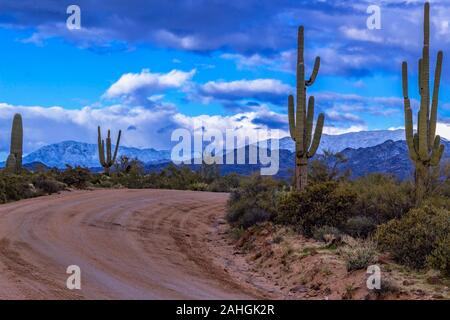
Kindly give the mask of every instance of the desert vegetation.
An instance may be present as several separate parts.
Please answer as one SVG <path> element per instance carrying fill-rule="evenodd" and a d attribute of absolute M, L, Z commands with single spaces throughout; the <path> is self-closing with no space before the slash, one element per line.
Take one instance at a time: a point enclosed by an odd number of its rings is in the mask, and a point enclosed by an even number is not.
<path fill-rule="evenodd" d="M 315 161 L 308 167 L 309 153 L 315 151 L 319 142 L 323 117 L 319 117 L 312 149 L 308 150 L 311 138 L 314 99 L 310 98 L 308 114 L 305 110 L 306 87 L 313 82 L 318 70 L 318 59 L 310 82 L 304 82 L 303 47 L 303 26 L 299 30 L 299 56 L 297 72 L 297 88 L 298 102 L 297 115 L 294 121 L 294 98 L 289 96 L 289 119 L 291 135 L 296 143 L 296 161 L 295 182 L 293 186 L 280 185 L 268 178 L 255 177 L 232 191 L 228 206 L 227 220 L 236 231 L 231 234 L 239 235 L 241 248 L 243 242 L 255 242 L 258 238 L 249 236 L 263 225 L 272 225 L 289 229 L 300 237 L 326 243 L 327 247 L 337 248 L 337 253 L 346 263 L 348 272 L 364 269 L 378 261 L 378 256 L 386 255 L 395 262 L 410 270 L 425 272 L 430 269 L 439 271 L 441 277 L 449 277 L 450 256 L 449 251 L 450 212 L 448 163 L 443 163 L 442 158 L 444 147 L 436 133 L 438 99 L 443 53 L 438 52 L 433 94 L 430 107 L 429 50 L 430 26 L 430 5 L 426 2 L 424 12 L 424 40 L 423 55 L 419 62 L 419 88 L 421 100 L 416 134 L 413 130 L 412 113 L 408 93 L 407 64 L 403 62 L 403 90 L 405 105 L 405 117 L 406 137 L 410 157 L 415 165 L 415 175 L 413 181 L 399 181 L 388 175 L 373 174 L 354 180 L 348 179 L 348 174 L 337 172 L 336 167 L 329 167 L 325 161 Z M 287 250 L 293 264 L 292 250 Z M 346 161 L 337 154 L 338 161 Z M 243 247 L 256 247 L 249 243 Z"/>

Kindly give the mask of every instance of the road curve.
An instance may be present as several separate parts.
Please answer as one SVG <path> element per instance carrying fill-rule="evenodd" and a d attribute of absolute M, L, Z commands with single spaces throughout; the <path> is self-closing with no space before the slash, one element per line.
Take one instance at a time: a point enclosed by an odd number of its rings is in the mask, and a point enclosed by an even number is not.
<path fill-rule="evenodd" d="M 213 231 L 212 223 L 224 212 L 227 194 L 168 190 L 121 190 L 78 191 L 20 201 L 0 206 L 0 299 L 251 299 L 261 297 L 257 291 L 244 286 L 234 279 L 210 257 L 215 247 L 207 235 Z M 69 265 L 78 265 L 81 269 L 81 290 L 70 290 L 66 288 L 66 270 Z"/>

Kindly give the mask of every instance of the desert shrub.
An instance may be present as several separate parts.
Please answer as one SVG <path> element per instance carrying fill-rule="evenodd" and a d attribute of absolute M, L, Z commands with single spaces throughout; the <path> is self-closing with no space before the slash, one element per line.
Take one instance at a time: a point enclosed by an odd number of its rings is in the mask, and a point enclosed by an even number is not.
<path fill-rule="evenodd" d="M 348 219 L 343 227 L 343 231 L 353 237 L 358 237 L 365 238 L 376 229 L 376 222 L 372 218 L 364 216 L 356 216 Z"/>
<path fill-rule="evenodd" d="M 236 174 L 234 173 L 223 176 L 221 176 L 216 179 L 209 184 L 208 191 L 217 192 L 229 192 L 239 187 L 240 181 L 240 177 Z"/>
<path fill-rule="evenodd" d="M 186 190 L 190 187 L 189 186 L 197 182 L 201 182 L 201 178 L 198 172 L 192 171 L 189 167 L 185 166 L 178 167 L 174 164 L 170 164 L 158 173 L 152 173 L 145 178 L 149 185 L 145 187 L 169 189 Z"/>
<path fill-rule="evenodd" d="M 74 168 L 68 165 L 65 170 L 60 173 L 60 180 L 69 186 L 74 187 L 80 189 L 86 189 L 92 179 L 92 176 L 89 170 L 78 166 Z"/>
<path fill-rule="evenodd" d="M 429 195 L 422 201 L 422 206 L 432 206 L 438 208 L 442 208 L 448 210 L 450 210 L 450 196 L 444 195 L 437 193 Z"/>
<path fill-rule="evenodd" d="M 348 237 L 346 241 L 347 245 L 339 249 L 339 253 L 341 257 L 345 260 L 346 264 L 347 271 L 351 271 L 356 270 L 365 269 L 376 261 L 376 245 L 373 241 L 349 238 Z"/>
<path fill-rule="evenodd" d="M 188 187 L 189 190 L 198 191 L 204 191 L 208 190 L 208 186 L 209 187 L 207 183 L 200 182 L 196 182 L 192 184 Z"/>
<path fill-rule="evenodd" d="M 373 174 L 358 179 L 350 184 L 351 187 L 357 195 L 357 199 L 353 209 L 356 215 L 366 216 L 374 219 L 378 224 L 386 222 L 394 218 L 400 217 L 409 211 L 414 205 L 414 191 L 410 183 L 406 182 L 402 183 L 390 176 L 379 174 Z"/>
<path fill-rule="evenodd" d="M 32 181 L 33 181 L 34 186 L 45 194 L 53 194 L 65 189 L 65 184 L 56 180 L 55 178 L 49 175 L 45 174 L 39 174 L 35 176 L 34 176 Z"/>
<path fill-rule="evenodd" d="M 312 235 L 315 240 L 322 241 L 327 241 L 326 236 L 329 235 L 333 236 L 335 239 L 339 239 L 341 235 L 341 233 L 338 228 L 327 226 L 323 226 L 319 227 L 314 227 L 312 230 Z"/>
<path fill-rule="evenodd" d="M 37 196 L 38 194 L 36 190 L 31 181 L 29 174 L 19 175 L 11 174 L 3 172 L 0 175 L 0 203 L 5 203 L 11 201 L 16 201 L 33 197 Z"/>
<path fill-rule="evenodd" d="M 438 241 L 435 248 L 427 258 L 427 262 L 428 266 L 434 269 L 442 271 L 445 276 L 450 276 L 450 234 L 448 234 L 443 238 Z"/>
<path fill-rule="evenodd" d="M 284 224 L 295 226 L 307 236 L 311 237 L 314 228 L 324 226 L 340 228 L 343 224 L 351 215 L 351 209 L 354 204 L 356 197 L 355 193 L 333 181 L 313 184 L 309 186 L 302 192 L 288 192 L 281 195 L 277 207 L 278 211 L 277 222 Z"/>
<path fill-rule="evenodd" d="M 270 220 L 275 214 L 277 191 L 280 186 L 280 183 L 270 178 L 264 178 L 260 176 L 253 176 L 242 181 L 242 185 L 231 193 L 229 201 L 228 201 L 226 218 L 228 222 L 235 226 L 247 228 L 257 223 Z"/>
<path fill-rule="evenodd" d="M 437 208 L 430 206 L 426 206 L 422 208 L 413 209 L 400 219 L 395 219 L 385 224 L 379 226 L 376 232 L 376 239 L 380 248 L 390 252 L 397 261 L 408 266 L 419 269 L 426 267 L 427 261 L 441 268 L 447 268 L 449 259 L 449 250 L 441 248 L 447 242 L 446 238 L 450 232 L 450 211 L 442 208 Z"/>

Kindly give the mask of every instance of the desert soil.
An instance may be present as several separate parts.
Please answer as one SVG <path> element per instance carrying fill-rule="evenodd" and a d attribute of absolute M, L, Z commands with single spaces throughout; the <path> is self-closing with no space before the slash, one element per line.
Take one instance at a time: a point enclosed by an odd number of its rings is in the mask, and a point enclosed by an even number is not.
<path fill-rule="evenodd" d="M 365 269 L 347 273 L 344 262 L 333 248 L 319 242 L 306 239 L 288 230 L 268 224 L 255 227 L 233 241 L 233 232 L 224 220 L 225 210 L 228 194 L 169 190 L 119 190 L 76 191 L 0 205 L 0 299 L 379 299 L 449 299 L 449 284 L 432 275 L 419 275 L 403 269 L 382 257 L 377 262 L 382 268 L 384 280 L 388 279 L 390 284 L 381 295 L 367 291 Z M 69 275 L 66 271 L 71 264 L 81 268 L 81 290 L 70 290 L 65 286 Z"/>
<path fill-rule="evenodd" d="M 98 190 L 66 192 L 56 195 L 21 201 L 0 206 L 0 299 L 243 299 L 276 298 L 275 292 L 269 293 L 263 285 L 251 284 L 230 275 L 223 257 L 225 248 L 218 250 L 216 244 L 220 236 L 216 234 L 218 222 L 223 215 L 228 195 L 219 193 L 163 190 Z M 81 269 L 81 290 L 69 290 L 66 286 L 67 277 L 66 270 L 69 265 L 78 265 Z"/>

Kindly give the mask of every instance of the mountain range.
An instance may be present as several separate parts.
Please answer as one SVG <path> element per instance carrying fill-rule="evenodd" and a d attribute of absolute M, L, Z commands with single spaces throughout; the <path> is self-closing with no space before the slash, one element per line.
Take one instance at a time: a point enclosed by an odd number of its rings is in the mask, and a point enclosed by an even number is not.
<path fill-rule="evenodd" d="M 91 144 L 72 141 L 67 141 L 59 143 L 45 146 L 30 154 L 23 158 L 23 164 L 29 163 L 40 162 L 49 167 L 65 168 L 68 165 L 74 166 L 78 165 L 84 167 L 99 167 L 98 152 L 98 148 L 96 144 Z M 142 149 L 120 146 L 118 152 L 118 157 L 122 156 L 126 156 L 131 159 L 136 158 L 145 163 L 149 163 L 153 164 L 167 161 L 170 157 L 170 151 L 162 150 L 156 150 L 152 148 L 148 149 Z"/>
<path fill-rule="evenodd" d="M 320 148 L 315 158 L 320 158 L 324 150 L 343 153 L 348 161 L 341 165 L 340 169 L 345 170 L 349 169 L 353 177 L 358 177 L 369 173 L 378 172 L 393 174 L 401 179 L 410 177 L 413 168 L 408 156 L 403 130 L 382 130 L 378 131 L 366 131 L 350 133 L 339 135 L 323 135 Z M 49 167 L 65 168 L 66 165 L 87 167 L 97 171 L 99 167 L 97 145 L 72 141 L 67 141 L 45 146 L 26 156 L 23 162 L 30 166 L 41 163 Z M 119 156 L 125 155 L 129 158 L 136 158 L 143 162 L 148 171 L 159 170 L 171 162 L 170 157 L 171 152 L 167 150 L 141 149 L 121 146 L 118 151 Z M 279 140 L 280 158 L 280 168 L 278 176 L 285 179 L 291 176 L 294 163 L 294 143 L 290 137 L 286 137 Z M 241 174 L 250 174 L 260 169 L 260 165 L 220 165 L 222 174 L 233 172 Z M 446 147 L 444 158 L 450 159 L 450 141 L 443 140 Z"/>

